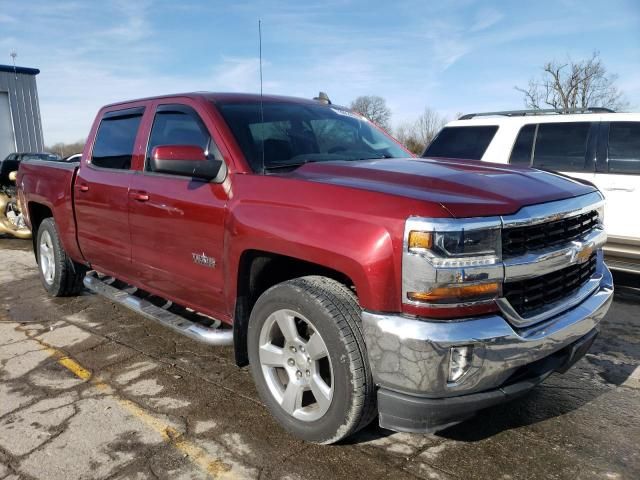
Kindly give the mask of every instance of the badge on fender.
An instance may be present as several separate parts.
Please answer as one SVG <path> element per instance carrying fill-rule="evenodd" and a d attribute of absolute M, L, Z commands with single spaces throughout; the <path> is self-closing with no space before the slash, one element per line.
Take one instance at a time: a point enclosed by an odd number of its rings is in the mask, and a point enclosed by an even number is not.
<path fill-rule="evenodd" d="M 192 258 L 194 263 L 210 268 L 215 268 L 216 264 L 215 258 L 207 256 L 204 252 L 202 253 L 192 253 Z"/>

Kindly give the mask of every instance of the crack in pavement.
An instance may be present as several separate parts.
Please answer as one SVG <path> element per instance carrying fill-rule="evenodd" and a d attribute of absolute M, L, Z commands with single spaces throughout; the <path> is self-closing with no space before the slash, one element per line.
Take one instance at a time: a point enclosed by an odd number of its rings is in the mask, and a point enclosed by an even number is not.
<path fill-rule="evenodd" d="M 226 478 L 231 479 L 236 478 L 231 466 L 220 458 L 210 456 L 203 448 L 191 442 L 179 431 L 151 414 L 143 407 L 132 400 L 115 394 L 111 395 L 120 406 L 153 430 L 160 434 L 163 440 L 187 456 L 198 468 L 215 478 Z M 38 342 L 57 362 L 79 378 L 101 391 L 106 392 L 118 391 L 83 367 L 63 351 L 53 347 L 34 335 L 31 340 Z M 75 403 L 81 399 L 71 402 L 75 412 L 59 425 L 65 426 L 36 448 L 22 455 L 13 456 L 18 459 L 24 458 L 39 450 L 59 436 L 65 431 L 69 421 L 77 415 L 78 411 Z M 16 330 L 25 332 L 19 325 Z"/>

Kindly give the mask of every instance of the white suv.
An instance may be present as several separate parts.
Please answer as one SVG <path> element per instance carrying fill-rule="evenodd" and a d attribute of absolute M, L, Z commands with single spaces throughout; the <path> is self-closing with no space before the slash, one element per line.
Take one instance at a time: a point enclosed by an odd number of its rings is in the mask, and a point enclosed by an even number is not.
<path fill-rule="evenodd" d="M 447 124 L 425 150 L 423 157 L 442 157 L 479 160 L 525 166 L 555 171 L 592 182 L 602 191 L 606 198 L 605 219 L 608 241 L 604 249 L 608 265 L 613 269 L 640 273 L 640 113 L 617 113 L 601 108 L 592 108 L 564 115 L 555 110 L 496 112 L 465 115 Z"/>

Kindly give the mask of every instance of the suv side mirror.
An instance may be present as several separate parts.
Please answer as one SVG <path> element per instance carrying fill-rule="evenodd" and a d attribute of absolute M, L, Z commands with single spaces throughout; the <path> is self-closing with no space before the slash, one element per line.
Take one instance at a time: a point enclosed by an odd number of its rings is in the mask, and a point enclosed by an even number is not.
<path fill-rule="evenodd" d="M 186 176 L 202 179 L 209 181 L 217 178 L 223 164 L 222 160 L 211 160 L 207 158 L 203 149 L 197 146 L 187 145 L 161 145 L 154 148 L 151 155 L 150 164 L 151 170 L 154 172 Z"/>
<path fill-rule="evenodd" d="M 9 181 L 15 183 L 17 179 L 17 171 L 11 171 L 8 176 Z"/>

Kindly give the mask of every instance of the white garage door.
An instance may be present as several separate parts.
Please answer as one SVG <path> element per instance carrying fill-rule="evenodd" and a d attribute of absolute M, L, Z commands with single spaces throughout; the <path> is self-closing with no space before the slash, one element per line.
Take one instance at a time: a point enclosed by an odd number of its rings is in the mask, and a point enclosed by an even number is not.
<path fill-rule="evenodd" d="M 4 159 L 9 154 L 15 151 L 15 137 L 10 113 L 8 93 L 6 92 L 0 92 L 0 159 Z"/>

